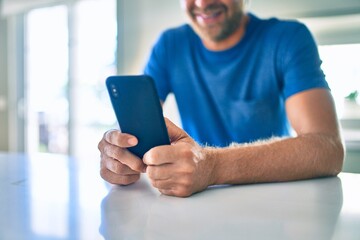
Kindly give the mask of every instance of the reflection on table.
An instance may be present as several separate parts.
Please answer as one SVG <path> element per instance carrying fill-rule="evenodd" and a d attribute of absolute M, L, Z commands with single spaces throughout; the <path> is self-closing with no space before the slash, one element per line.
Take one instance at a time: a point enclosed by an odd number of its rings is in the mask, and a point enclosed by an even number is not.
<path fill-rule="evenodd" d="M 36 239 L 57 240 L 62 239 L 91 240 L 104 239 L 98 231 L 100 223 L 100 208 L 102 199 L 107 195 L 108 189 L 99 175 L 99 157 L 78 160 L 64 156 L 47 154 L 40 154 L 32 156 L 17 154 L 0 154 L 0 240 L 31 240 Z"/>
<path fill-rule="evenodd" d="M 106 239 L 318 239 L 360 239 L 360 175 L 342 173 L 339 177 L 290 182 L 232 186 L 217 186 L 188 198 L 178 198 L 161 195 L 151 187 L 146 178 L 135 184 L 126 187 L 114 186 L 102 203 L 102 224 L 100 230 Z"/>
<path fill-rule="evenodd" d="M 152 189 L 146 179 L 129 187 L 113 187 L 108 196 L 103 200 L 102 211 L 102 223 L 101 232 L 108 239 L 331 239 L 337 234 L 336 229 L 343 202 L 342 184 L 341 179 L 337 177 L 298 182 L 215 187 L 186 199 L 171 197 L 160 195 Z"/>
<path fill-rule="evenodd" d="M 63 156 L 45 155 L 30 156 L 14 154 L 0 154 L 0 239 L 74 239 L 78 240 L 115 239 L 296 239 L 360 239 L 360 175 L 343 173 L 336 177 L 291 182 L 230 186 L 216 186 L 187 198 L 176 198 L 162 195 L 150 185 L 145 174 L 137 183 L 125 187 L 108 185 L 99 176 L 99 156 L 93 158 L 75 159 Z"/>

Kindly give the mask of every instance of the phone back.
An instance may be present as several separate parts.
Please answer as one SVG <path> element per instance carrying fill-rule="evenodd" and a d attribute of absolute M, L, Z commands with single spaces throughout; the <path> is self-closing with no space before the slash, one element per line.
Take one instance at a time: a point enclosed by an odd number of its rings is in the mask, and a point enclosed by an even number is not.
<path fill-rule="evenodd" d="M 156 146 L 170 144 L 168 135 L 159 98 L 153 81 L 151 77 L 144 75 L 137 76 L 111 76 L 106 79 L 106 83 L 111 101 L 121 132 L 132 134 L 138 138 L 138 145 L 130 148 L 128 150 L 141 158 L 147 151 Z"/>

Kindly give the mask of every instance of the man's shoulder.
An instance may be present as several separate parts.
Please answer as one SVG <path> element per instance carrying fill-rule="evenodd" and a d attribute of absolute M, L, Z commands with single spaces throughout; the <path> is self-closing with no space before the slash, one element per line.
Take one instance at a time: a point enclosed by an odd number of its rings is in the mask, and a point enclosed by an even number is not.
<path fill-rule="evenodd" d="M 163 31 L 162 35 L 166 36 L 181 37 L 188 36 L 188 35 L 193 33 L 193 31 L 191 27 L 187 24 L 183 24 L 181 25 L 169 28 Z"/>
<path fill-rule="evenodd" d="M 195 34 L 192 29 L 188 24 L 184 24 L 179 26 L 169 28 L 163 31 L 160 35 L 157 42 L 157 45 L 161 45 L 162 47 L 171 48 L 172 48 L 180 44 L 183 46 L 187 43 L 189 43 L 193 41 L 194 40 L 194 36 Z"/>
<path fill-rule="evenodd" d="M 307 38 L 311 35 L 309 30 L 306 25 L 298 20 L 294 19 L 283 19 L 275 17 L 267 18 L 259 18 L 253 15 L 252 14 L 251 19 L 253 22 L 253 26 L 252 28 L 255 33 L 258 39 L 262 39 L 265 41 L 273 42 L 271 41 L 279 42 L 283 42 L 281 43 L 287 42 L 294 38 Z"/>
<path fill-rule="evenodd" d="M 285 32 L 283 31 L 289 32 L 296 31 L 300 29 L 307 29 L 306 25 L 296 19 L 285 19 L 276 17 L 266 18 L 260 18 L 254 15 L 252 15 L 252 19 L 257 23 L 257 25 L 269 30 L 270 31 L 274 31 Z"/>

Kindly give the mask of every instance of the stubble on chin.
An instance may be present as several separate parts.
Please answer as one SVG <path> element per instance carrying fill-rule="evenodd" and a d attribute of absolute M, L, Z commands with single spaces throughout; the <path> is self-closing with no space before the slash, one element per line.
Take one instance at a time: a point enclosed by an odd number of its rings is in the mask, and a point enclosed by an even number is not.
<path fill-rule="evenodd" d="M 190 20 L 190 24 L 196 33 L 203 39 L 209 40 L 215 42 L 220 42 L 227 38 L 231 35 L 239 28 L 242 23 L 242 20 L 244 16 L 244 12 L 240 10 L 237 11 L 232 14 L 234 15 L 228 16 L 228 11 L 224 11 L 225 16 L 225 20 L 222 22 L 216 23 L 212 25 L 203 26 L 196 20 L 196 16 L 194 14 L 190 13 L 187 14 Z"/>

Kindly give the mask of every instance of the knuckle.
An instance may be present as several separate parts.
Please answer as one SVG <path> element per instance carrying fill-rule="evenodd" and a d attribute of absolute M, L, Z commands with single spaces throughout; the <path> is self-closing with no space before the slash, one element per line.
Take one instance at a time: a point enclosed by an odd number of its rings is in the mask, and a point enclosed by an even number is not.
<path fill-rule="evenodd" d="M 123 155 L 123 153 L 124 149 L 117 147 L 113 145 L 108 144 L 103 147 L 103 152 L 110 157 L 114 158 L 115 159 L 120 159 Z"/>
<path fill-rule="evenodd" d="M 106 181 L 112 184 L 123 185 L 128 185 L 133 183 L 139 179 L 140 177 L 140 175 L 139 174 L 129 175 L 119 175 L 111 174 L 108 169 L 103 168 L 101 169 L 100 170 L 100 176 Z"/>
<path fill-rule="evenodd" d="M 190 178 L 186 177 L 184 179 L 183 177 L 181 184 L 183 187 L 184 188 L 188 189 L 189 188 L 192 186 L 192 182 Z"/>
<path fill-rule="evenodd" d="M 181 197 L 189 197 L 192 193 L 189 188 L 183 187 L 178 187 L 174 192 L 176 196 Z"/>
<path fill-rule="evenodd" d="M 183 158 L 188 159 L 193 159 L 194 157 L 194 153 L 191 148 L 185 147 L 184 146 L 181 150 L 181 154 Z"/>
<path fill-rule="evenodd" d="M 99 141 L 97 148 L 98 146 L 98 150 L 102 151 L 103 147 L 103 141 L 105 140 L 101 139 L 103 140 Z"/>
<path fill-rule="evenodd" d="M 100 170 L 100 174 L 101 178 L 110 183 L 113 183 L 113 178 L 112 180 L 111 175 L 108 169 L 104 168 L 101 168 Z"/>
<path fill-rule="evenodd" d="M 190 176 L 195 170 L 195 169 L 193 165 L 191 164 L 187 164 L 185 167 L 185 172 L 189 174 Z"/>
<path fill-rule="evenodd" d="M 101 168 L 100 171 L 100 176 L 105 180 L 107 180 L 107 170 L 105 168 Z"/>
<path fill-rule="evenodd" d="M 148 166 L 146 172 L 147 170 L 147 173 L 150 179 L 154 179 L 156 175 L 155 172 L 155 168 L 151 166 Z"/>
<path fill-rule="evenodd" d="M 137 171 L 141 171 L 141 170 L 143 167 L 143 162 L 140 160 L 135 160 L 133 161 L 132 161 L 134 165 L 133 165 L 135 170 Z"/>
<path fill-rule="evenodd" d="M 192 175 L 195 171 L 195 167 L 193 163 L 188 161 L 184 162 L 179 170 L 183 176 L 188 177 L 188 176 L 192 176 Z"/>
<path fill-rule="evenodd" d="M 128 146 L 127 141 L 127 134 L 122 133 L 118 130 L 113 129 L 108 131 L 107 131 L 104 136 L 104 138 L 107 142 L 116 146 L 123 147 L 124 147 Z"/>
<path fill-rule="evenodd" d="M 152 186 L 156 188 L 159 188 L 159 182 L 157 180 L 153 180 L 152 178 L 151 182 Z"/>
<path fill-rule="evenodd" d="M 183 159 L 182 164 L 182 170 L 189 173 L 193 172 L 196 167 L 196 164 L 194 159 L 194 155 L 192 151 L 189 149 L 187 148 L 182 150 L 182 155 Z"/>
<path fill-rule="evenodd" d="M 156 151 L 153 151 L 151 148 L 148 152 L 147 151 L 143 157 L 143 160 L 145 164 L 150 165 L 154 165 L 154 159 L 156 159 Z"/>
<path fill-rule="evenodd" d="M 106 141 L 111 143 L 113 138 L 113 134 L 114 130 L 112 129 L 107 131 L 106 131 L 103 136 L 103 139 L 107 140 Z"/>
<path fill-rule="evenodd" d="M 114 160 L 116 161 L 111 161 L 110 165 L 111 167 L 111 169 L 114 173 L 119 174 L 123 173 L 125 170 L 125 166 L 118 161 Z"/>
<path fill-rule="evenodd" d="M 165 195 L 171 196 L 175 196 L 174 192 L 172 191 L 174 190 L 169 189 L 171 190 L 167 189 L 158 189 L 159 192 Z"/>
<path fill-rule="evenodd" d="M 122 176 L 119 178 L 119 183 L 117 184 L 124 185 L 128 185 L 133 183 L 139 179 L 140 177 L 140 175 L 138 174 L 134 174 L 136 175 Z"/>

